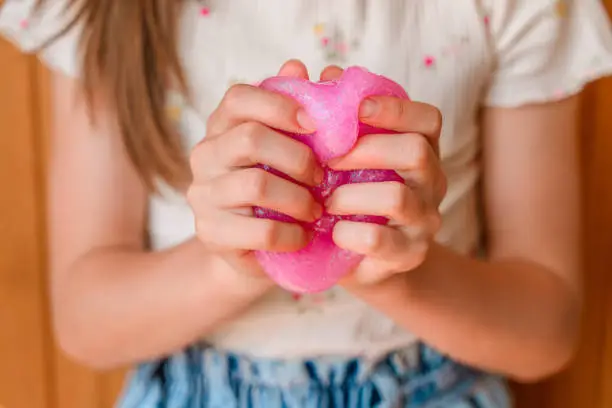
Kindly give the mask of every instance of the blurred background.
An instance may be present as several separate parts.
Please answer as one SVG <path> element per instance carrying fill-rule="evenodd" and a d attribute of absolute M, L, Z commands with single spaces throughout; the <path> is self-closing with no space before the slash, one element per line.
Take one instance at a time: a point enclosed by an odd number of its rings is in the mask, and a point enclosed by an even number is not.
<path fill-rule="evenodd" d="M 0 408 L 110 408 L 122 386 L 124 371 L 109 373 L 96 373 L 67 361 L 55 345 L 52 335 L 47 290 L 45 215 L 45 162 L 49 152 L 46 133 L 49 121 L 49 74 L 33 57 L 21 55 L 7 43 L 0 40 L 0 326 Z M 586 300 L 582 341 L 576 361 L 567 371 L 545 383 L 526 386 L 515 386 L 518 408 L 612 408 L 612 79 L 606 79 L 590 86 L 583 96 L 581 139 L 583 164 L 585 228 L 583 244 L 585 248 L 584 273 Z M 612 0 L 605 0 L 608 10 L 612 12 Z"/>

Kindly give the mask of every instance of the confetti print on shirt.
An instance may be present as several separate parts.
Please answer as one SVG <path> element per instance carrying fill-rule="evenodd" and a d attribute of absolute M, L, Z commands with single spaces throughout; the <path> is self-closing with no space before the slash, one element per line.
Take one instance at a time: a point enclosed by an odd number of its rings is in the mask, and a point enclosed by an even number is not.
<path fill-rule="evenodd" d="M 208 17 L 209 16 L 211 12 L 209 7 L 205 6 L 201 7 L 199 12 L 200 16 L 204 17 Z"/>
<path fill-rule="evenodd" d="M 491 18 L 489 14 L 486 14 L 483 19 L 483 21 L 485 25 L 485 26 L 489 27 L 491 22 Z"/>
<path fill-rule="evenodd" d="M 350 48 L 348 43 L 342 30 L 334 26 L 330 26 L 322 23 L 318 23 L 313 27 L 313 31 L 318 42 L 318 46 L 322 49 L 326 62 L 331 63 L 341 63 L 345 61 Z"/>
<path fill-rule="evenodd" d="M 323 313 L 323 308 L 326 303 L 333 301 L 338 297 L 338 288 L 332 288 L 321 293 L 304 294 L 292 293 L 288 292 L 288 294 L 295 303 L 297 312 L 300 314 L 309 313 Z"/>
<path fill-rule="evenodd" d="M 423 58 L 423 64 L 426 68 L 430 68 L 434 67 L 436 60 L 434 56 L 429 55 L 425 55 Z"/>
<path fill-rule="evenodd" d="M 198 0 L 197 3 L 199 6 L 199 10 L 198 12 L 201 17 L 209 17 L 211 14 L 212 10 L 210 6 L 209 1 L 205 0 Z"/>
<path fill-rule="evenodd" d="M 564 18 L 568 17 L 569 13 L 569 6 L 567 0 L 556 0 L 555 9 L 555 14 L 560 18 Z"/>
<path fill-rule="evenodd" d="M 182 118 L 185 105 L 185 100 L 182 94 L 176 91 L 170 91 L 168 94 L 168 98 L 165 109 L 166 114 L 171 121 L 175 124 L 179 124 Z"/>
<path fill-rule="evenodd" d="M 446 46 L 436 52 L 427 53 L 422 56 L 422 67 L 428 70 L 432 70 L 436 68 L 441 64 L 450 64 L 455 62 L 450 60 L 452 58 L 460 58 L 465 49 L 469 47 L 470 41 L 469 37 L 465 36 L 458 36 L 453 38 L 449 39 Z"/>

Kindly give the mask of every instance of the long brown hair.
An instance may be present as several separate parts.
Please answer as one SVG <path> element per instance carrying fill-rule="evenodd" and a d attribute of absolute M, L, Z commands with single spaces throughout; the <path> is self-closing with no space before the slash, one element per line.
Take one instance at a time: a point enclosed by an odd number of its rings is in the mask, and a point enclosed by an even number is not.
<path fill-rule="evenodd" d="M 155 190 L 155 180 L 160 179 L 175 187 L 179 187 L 189 179 L 189 171 L 183 147 L 166 110 L 166 98 L 169 88 L 174 87 L 185 94 L 186 85 L 177 50 L 178 26 L 183 4 L 183 0 L 68 0 L 65 12 L 71 16 L 66 27 L 54 37 L 51 42 L 73 29 L 79 29 L 83 85 L 92 118 L 95 119 L 95 101 L 101 98 L 111 107 L 128 154 L 143 181 L 151 190 Z M 41 11 L 48 0 L 37 0 L 36 11 Z"/>

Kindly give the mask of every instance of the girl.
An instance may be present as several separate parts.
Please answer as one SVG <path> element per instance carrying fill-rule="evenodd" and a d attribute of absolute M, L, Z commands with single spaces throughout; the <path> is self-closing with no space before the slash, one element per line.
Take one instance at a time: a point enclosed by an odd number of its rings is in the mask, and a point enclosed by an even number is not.
<path fill-rule="evenodd" d="M 1 31 L 27 51 L 38 50 L 54 71 L 54 122 L 49 207 L 53 307 L 56 335 L 67 354 L 98 369 L 139 363 L 118 407 L 511 407 L 502 377 L 533 382 L 558 371 L 571 359 L 580 316 L 579 187 L 576 128 L 577 95 L 587 82 L 612 72 L 612 38 L 603 7 L 595 0 L 268 0 L 184 1 L 160 0 L 51 1 L 7 0 L 0 13 Z M 362 102 L 360 120 L 398 134 L 365 136 L 351 153 L 331 164 L 338 169 L 380 168 L 397 170 L 407 182 L 353 185 L 338 188 L 325 207 L 334 214 L 378 214 L 392 219 L 389 227 L 343 221 L 334 228 L 336 245 L 366 255 L 362 263 L 337 287 L 318 295 L 298 297 L 277 288 L 253 260 L 252 250 L 290 251 L 304 247 L 308 238 L 299 226 L 252 218 L 249 208 L 262 205 L 302 220 L 314 220 L 322 211 L 303 187 L 251 168 L 255 163 L 267 164 L 310 186 L 321 180 L 321 170 L 306 147 L 274 131 L 311 132 L 314 124 L 295 102 L 248 85 L 273 74 L 281 64 L 280 75 L 304 77 L 321 71 L 323 80 L 340 76 L 341 66 L 360 65 L 400 82 L 415 102 L 373 97 Z"/>

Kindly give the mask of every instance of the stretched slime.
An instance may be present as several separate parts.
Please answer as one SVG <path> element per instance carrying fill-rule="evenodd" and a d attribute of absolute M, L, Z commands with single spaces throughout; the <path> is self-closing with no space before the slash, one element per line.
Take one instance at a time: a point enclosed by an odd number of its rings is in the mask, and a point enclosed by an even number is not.
<path fill-rule="evenodd" d="M 393 133 L 368 126 L 359 122 L 358 113 L 362 100 L 371 96 L 389 96 L 408 99 L 408 95 L 400 85 L 382 76 L 376 75 L 360 67 L 349 67 L 338 80 L 317 83 L 298 78 L 286 77 L 272 77 L 262 82 L 259 86 L 264 89 L 286 95 L 300 103 L 316 124 L 316 132 L 308 135 L 292 134 L 287 135 L 309 146 L 325 171 L 324 181 L 318 186 L 309 189 L 316 201 L 323 205 L 336 188 L 345 184 L 388 181 L 403 182 L 400 176 L 392 170 L 372 170 L 334 171 L 325 165 L 329 160 L 348 154 L 361 136 L 370 134 Z M 312 239 L 306 247 L 298 251 L 287 253 L 257 251 L 256 257 L 268 275 L 283 288 L 296 293 L 310 293 L 323 291 L 333 286 L 362 260 L 363 256 L 340 248 L 332 241 L 332 232 L 335 224 L 341 220 L 385 224 L 389 221 L 384 217 L 359 215 L 345 216 L 331 215 L 324 210 L 322 217 L 313 223 L 299 223 L 308 231 L 312 232 Z M 298 223 L 294 218 L 268 209 L 255 207 L 254 216 L 286 222 Z M 289 177 L 264 165 L 265 170 L 289 180 Z"/>

